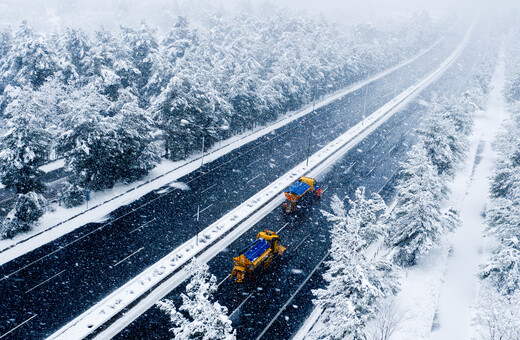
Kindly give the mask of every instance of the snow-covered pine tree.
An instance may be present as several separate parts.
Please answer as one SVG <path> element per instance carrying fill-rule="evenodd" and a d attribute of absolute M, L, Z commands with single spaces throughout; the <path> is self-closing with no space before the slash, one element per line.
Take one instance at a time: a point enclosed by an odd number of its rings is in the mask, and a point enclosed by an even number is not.
<path fill-rule="evenodd" d="M 7 215 L 0 225 L 0 239 L 10 239 L 20 233 L 29 231 L 35 223 L 43 214 L 46 208 L 47 202 L 41 194 L 32 191 L 25 194 L 19 193 L 17 195 L 14 208 Z"/>
<path fill-rule="evenodd" d="M 486 232 L 499 242 L 497 247 L 493 250 L 493 254 L 486 264 L 481 267 L 480 276 L 481 278 L 490 280 L 499 291 L 505 294 L 512 294 L 515 292 L 520 292 L 520 186 L 518 180 L 520 167 L 515 167 L 511 161 L 510 156 L 501 155 L 509 161 L 504 161 L 501 157 L 497 163 L 501 166 L 496 166 L 491 188 L 492 198 L 490 206 L 487 212 L 486 218 L 488 225 Z M 509 164 L 508 168 L 504 168 L 504 163 Z"/>
<path fill-rule="evenodd" d="M 197 36 L 195 32 L 190 30 L 188 26 L 188 21 L 185 17 L 179 16 L 173 28 L 167 33 L 165 38 L 161 42 L 154 53 L 154 61 L 151 65 L 149 81 L 143 89 L 148 103 L 153 103 L 166 87 L 174 74 L 174 69 L 171 67 L 176 63 L 178 59 L 183 58 L 186 52 L 196 44 Z"/>
<path fill-rule="evenodd" d="M 177 64 L 175 76 L 170 81 L 167 87 L 157 99 L 153 105 L 154 119 L 164 132 L 166 153 L 170 159 L 177 159 L 184 158 L 191 150 L 200 150 L 203 136 L 205 137 L 205 146 L 208 147 L 218 140 L 219 127 L 227 124 L 226 118 L 229 107 L 226 101 L 215 89 L 211 87 L 211 83 L 205 83 L 206 73 L 197 66 L 204 67 L 199 60 L 185 57 Z M 186 126 L 181 125 L 181 119 L 194 123 Z"/>
<path fill-rule="evenodd" d="M 463 138 L 465 144 L 467 143 L 466 139 L 471 134 L 474 124 L 474 116 L 477 111 L 483 109 L 484 105 L 482 101 L 485 97 L 483 93 L 475 88 L 470 88 L 459 97 L 451 97 L 449 100 L 449 105 L 448 109 L 445 113 L 445 117 L 453 123 L 457 132 L 459 133 L 459 138 Z"/>
<path fill-rule="evenodd" d="M 122 41 L 127 51 L 130 62 L 134 71 L 133 75 L 135 78 L 131 79 L 132 86 L 136 91 L 139 101 L 140 106 L 144 108 L 149 105 L 151 94 L 147 92 L 145 88 L 148 84 L 155 68 L 155 66 L 159 61 L 159 46 L 156 35 L 156 31 L 151 29 L 143 22 L 138 29 L 134 29 L 126 27 L 122 27 Z"/>
<path fill-rule="evenodd" d="M 187 49 L 188 49 L 197 42 L 197 37 L 196 32 L 189 30 L 189 21 L 186 17 L 178 16 L 174 25 L 174 26 L 168 33 L 161 43 L 165 48 L 168 59 L 172 64 L 179 58 L 183 57 Z"/>
<path fill-rule="evenodd" d="M 426 118 L 417 131 L 420 140 L 431 162 L 437 169 L 439 175 L 446 175 L 450 176 L 454 174 L 456 164 L 461 161 L 466 149 L 466 145 L 461 137 L 461 133 L 457 131 L 457 125 L 459 122 L 454 119 L 450 119 L 452 113 L 448 114 L 452 109 L 447 100 L 439 100 L 434 96 Z"/>
<path fill-rule="evenodd" d="M 500 293 L 509 295 L 520 292 L 520 161 L 519 157 L 520 133 L 520 107 L 512 103 L 513 118 L 504 125 L 504 131 L 495 139 L 494 149 L 499 153 L 494 165 L 493 174 L 490 187 L 491 202 L 486 213 L 487 226 L 486 233 L 499 243 L 494 247 L 492 257 L 480 268 L 480 277 L 489 281 Z"/>
<path fill-rule="evenodd" d="M 119 90 L 124 87 L 121 77 L 116 72 L 116 68 L 115 64 L 124 54 L 124 49 L 122 48 L 118 39 L 109 32 L 105 30 L 100 30 L 95 32 L 90 52 L 91 61 L 92 77 L 86 79 L 86 83 L 95 84 L 99 89 L 100 93 L 106 96 L 112 101 L 117 101 Z"/>
<path fill-rule="evenodd" d="M 109 106 L 109 101 L 97 91 L 93 84 L 72 92 L 68 100 L 63 102 L 61 106 L 66 113 L 66 119 L 64 123 L 64 132 L 60 137 L 59 152 L 66 156 L 67 167 L 71 173 L 68 180 L 73 184 L 89 190 L 98 190 L 111 187 L 115 183 L 113 157 L 110 152 L 117 149 L 115 134 L 116 127 L 104 116 Z"/>
<path fill-rule="evenodd" d="M 352 220 L 359 221 L 359 230 L 358 232 L 362 239 L 366 241 L 368 245 L 374 242 L 379 237 L 386 236 L 386 227 L 382 222 L 383 218 L 387 211 L 387 207 L 384 201 L 379 194 L 375 193 L 371 194 L 370 198 L 367 198 L 365 194 L 365 187 L 359 187 L 355 193 L 354 199 L 349 199 L 349 206 L 350 208 L 348 214 Z"/>
<path fill-rule="evenodd" d="M 371 206 L 375 211 L 361 213 L 360 211 L 347 215 L 343 202 L 334 195 L 331 206 L 334 214 L 326 214 L 329 221 L 333 223 L 331 233 L 332 243 L 330 253 L 331 260 L 326 262 L 328 269 L 323 276 L 327 284 L 326 288 L 313 291 L 316 298 L 313 302 L 318 306 L 327 310 L 328 315 L 325 321 L 325 327 L 313 332 L 310 337 L 317 339 L 366 339 L 364 327 L 369 319 L 374 316 L 377 308 L 376 300 L 394 293 L 397 288 L 397 282 L 391 262 L 384 259 L 379 259 L 365 256 L 363 251 L 368 245 L 364 237 L 367 227 L 362 220 L 364 216 L 377 216 L 381 210 L 381 205 L 377 203 Z M 363 202 L 355 202 L 354 209 L 364 206 L 368 208 L 362 190 L 359 190 L 357 196 Z M 372 224 L 377 231 L 381 228 L 376 225 L 382 221 L 377 219 Z"/>
<path fill-rule="evenodd" d="M 434 246 L 443 230 L 444 217 L 440 208 L 440 202 L 445 196 L 442 182 L 435 167 L 431 162 L 423 146 L 419 143 L 413 146 L 407 156 L 407 161 L 401 164 L 402 169 L 401 178 L 397 186 L 397 203 L 389 218 L 388 223 L 391 229 L 388 243 L 396 248 L 395 259 L 396 263 L 403 265 L 415 265 L 418 255 L 426 253 Z"/>
<path fill-rule="evenodd" d="M 7 106 L 6 113 L 10 118 L 7 124 L 8 131 L 1 139 L 0 166 L 0 177 L 6 188 L 14 190 L 17 196 L 15 206 L 0 226 L 0 238 L 11 238 L 18 233 L 30 230 L 32 226 L 43 214 L 45 207 L 45 200 L 41 194 L 46 189 L 42 181 L 42 172 L 38 169 L 46 160 L 48 155 L 50 142 L 50 135 L 43 127 L 42 121 L 38 115 L 38 106 L 31 99 L 31 91 L 22 90 L 16 99 Z"/>
<path fill-rule="evenodd" d="M 10 29 L 6 29 L 1 32 L 0 33 L 0 70 L 4 70 L 4 63 L 7 61 L 6 58 L 7 55 L 11 49 L 12 45 L 12 39 L 13 39 L 11 30 Z M 4 91 L 6 84 L 2 81 L 0 81 L 0 95 L 2 95 Z"/>
<path fill-rule="evenodd" d="M 126 182 L 136 181 L 146 175 L 160 161 L 159 152 L 156 146 L 152 135 L 153 123 L 146 111 L 140 108 L 138 104 L 137 98 L 129 93 L 122 93 L 118 101 L 117 115 L 112 119 L 116 121 L 116 131 L 121 150 L 118 158 L 120 179 Z"/>
<path fill-rule="evenodd" d="M 37 90 L 56 70 L 56 63 L 54 54 L 49 47 L 41 35 L 35 33 L 33 29 L 23 22 L 15 34 L 12 46 L 5 58 L 5 62 L 0 70 L 0 82 L 17 86 L 25 86 L 30 85 Z"/>
<path fill-rule="evenodd" d="M 61 137 L 60 152 L 66 155 L 68 166 L 72 173 L 69 177 L 71 186 L 66 187 L 63 198 L 66 205 L 79 204 L 79 188 L 95 191 L 110 188 L 118 181 L 132 181 L 140 178 L 151 170 L 159 160 L 157 151 L 153 143 L 151 122 L 145 111 L 138 107 L 136 97 L 123 90 L 116 103 L 111 103 L 92 86 L 72 92 L 71 100 L 63 104 L 68 113 L 67 128 Z"/>
<path fill-rule="evenodd" d="M 93 74 L 93 61 L 90 55 L 91 45 L 88 37 L 81 29 L 76 29 L 66 28 L 64 32 L 59 37 L 57 43 L 56 55 L 58 62 L 58 73 L 57 77 L 66 84 L 72 84 L 75 82 L 81 81 L 84 86 L 86 82 Z"/>
<path fill-rule="evenodd" d="M 494 143 L 494 148 L 499 155 L 494 164 L 493 175 L 490 185 L 490 193 L 493 198 L 506 198 L 513 199 L 515 196 L 520 198 L 520 185 L 517 183 L 520 183 L 520 134 L 520 121 L 518 122 L 511 120 L 504 125 L 505 131 L 497 137 Z M 520 112 L 520 106 L 516 109 Z"/>
<path fill-rule="evenodd" d="M 160 309 L 169 314 L 171 321 L 175 327 L 171 329 L 174 335 L 174 339 L 179 340 L 197 339 L 202 340 L 227 340 L 236 339 L 236 335 L 231 325 L 231 321 L 227 315 L 227 308 L 220 305 L 217 301 L 213 302 L 213 294 L 217 291 L 216 277 L 209 273 L 207 264 L 200 264 L 195 258 L 189 265 L 187 269 L 188 273 L 192 277 L 186 288 L 186 294 L 181 294 L 183 302 L 182 306 L 177 309 L 172 301 L 166 299 L 157 303 Z"/>
<path fill-rule="evenodd" d="M 17 193 L 26 194 L 32 191 L 40 193 L 44 191 L 45 187 L 41 180 L 41 172 L 38 168 L 46 161 L 49 150 L 49 141 L 50 135 L 44 128 L 44 124 L 40 110 L 39 103 L 32 100 L 32 91 L 25 89 L 17 91 L 17 97 L 7 107 L 5 113 L 10 118 L 7 123 L 8 132 L 1 138 L 2 151 L 0 152 L 1 166 L 1 174 L 2 182 L 7 188 L 12 189 Z"/>
<path fill-rule="evenodd" d="M 496 290 L 505 295 L 509 295 L 520 292 L 520 245 L 519 238 L 512 236 L 512 237 L 502 241 L 499 248 L 498 246 L 494 251 L 490 259 L 481 267 L 479 275 L 481 279 L 486 279 L 490 281 Z"/>

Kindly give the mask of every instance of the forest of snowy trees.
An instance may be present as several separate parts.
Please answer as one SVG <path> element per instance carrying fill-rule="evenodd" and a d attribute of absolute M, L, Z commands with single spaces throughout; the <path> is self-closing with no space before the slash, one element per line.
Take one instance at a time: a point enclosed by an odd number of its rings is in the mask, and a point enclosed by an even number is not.
<path fill-rule="evenodd" d="M 190 152 L 200 149 L 203 137 L 209 146 L 222 139 L 276 119 L 280 115 L 392 65 L 416 53 L 438 38 L 440 25 L 424 14 L 414 16 L 383 29 L 365 23 L 346 28 L 321 20 L 284 16 L 280 14 L 259 18 L 245 14 L 229 17 L 215 14 L 206 18 L 203 27 L 194 28 L 186 17 L 173 18 L 171 28 L 163 37 L 144 23 L 134 27 L 121 27 L 117 33 L 101 29 L 90 35 L 72 27 L 48 36 L 36 32 L 26 21 L 16 28 L 0 31 L 0 129 L 1 133 L 0 178 L 4 186 L 17 195 L 13 209 L 0 228 L 1 238 L 11 238 L 18 232 L 27 230 L 44 212 L 47 205 L 42 195 L 46 191 L 39 166 L 57 158 L 64 158 L 69 176 L 60 196 L 60 202 L 69 208 L 84 203 L 85 192 L 111 188 L 116 182 L 130 182 L 143 176 L 159 162 L 161 155 L 173 160 L 185 158 Z M 181 119 L 193 124 L 181 125 Z"/>
<path fill-rule="evenodd" d="M 479 275 L 481 279 L 480 302 L 476 319 L 482 338 L 494 340 L 501 339 L 516 339 L 520 338 L 520 258 L 520 60 L 518 56 L 520 51 L 519 28 L 514 33 L 515 40 L 507 47 L 506 72 L 508 76 L 505 93 L 511 115 L 504 125 L 494 145 L 494 149 L 497 154 L 490 186 L 490 194 L 491 204 L 487 208 L 486 215 L 487 225 L 486 234 L 492 241 L 492 253 L 490 258 L 481 266 Z"/>
<path fill-rule="evenodd" d="M 417 142 L 411 148 L 405 161 L 401 163 L 394 207 L 390 212 L 381 198 L 375 193 L 367 200 L 364 188 L 358 188 L 353 199 L 349 199 L 348 213 L 342 200 L 335 196 L 331 207 L 332 213 L 324 212 L 331 224 L 331 235 L 332 243 L 328 268 L 323 277 L 326 283 L 326 288 L 314 291 L 316 305 L 327 311 L 323 327 L 317 329 L 311 336 L 317 339 L 364 339 L 368 337 L 379 340 L 388 340 L 400 321 L 385 299 L 399 290 L 398 268 L 416 265 L 418 257 L 426 255 L 432 249 L 438 246 L 443 235 L 452 231 L 459 225 L 458 212 L 446 205 L 449 192 L 448 184 L 452 181 L 466 154 L 469 136 L 472 130 L 475 112 L 484 108 L 497 57 L 496 48 L 494 53 L 489 53 L 476 69 L 465 92 L 459 97 L 441 98 L 434 94 L 425 117 L 417 130 Z M 379 253 L 371 248 L 379 240 L 384 242 L 388 251 Z M 377 315 L 386 315 L 389 320 L 379 320 L 369 330 L 366 325 Z M 497 46 L 497 40 L 491 40 L 490 45 Z"/>

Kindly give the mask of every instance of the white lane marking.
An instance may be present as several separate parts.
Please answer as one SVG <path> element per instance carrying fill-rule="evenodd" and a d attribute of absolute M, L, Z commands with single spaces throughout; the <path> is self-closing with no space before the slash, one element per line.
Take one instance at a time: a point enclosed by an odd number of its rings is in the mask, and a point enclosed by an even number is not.
<path fill-rule="evenodd" d="M 138 230 L 148 225 L 156 220 L 156 218 L 152 219 L 152 220 L 147 222 L 141 226 L 129 232 L 129 234 L 130 234 L 137 231 Z"/>
<path fill-rule="evenodd" d="M 291 296 L 278 312 L 275 316 L 270 322 L 264 329 L 260 335 L 255 339 L 259 340 L 267 331 L 281 314 L 285 309 L 292 301 L 299 292 L 312 276 L 327 257 L 330 253 L 328 251 L 325 256 L 322 259 L 311 272 L 304 281 L 298 288 Z"/>
<path fill-rule="evenodd" d="M 13 200 L 16 196 L 11 196 L 7 198 L 1 201 L 0 200 L 0 204 L 2 204 L 9 201 Z"/>
<path fill-rule="evenodd" d="M 218 289 L 223 283 L 229 279 L 229 275 L 225 277 L 217 286 Z"/>
<path fill-rule="evenodd" d="M 364 176 L 369 176 L 373 171 L 373 169 L 374 171 L 376 167 L 374 167 Z"/>
<path fill-rule="evenodd" d="M 391 181 L 393 177 L 400 169 L 400 167 L 398 167 L 392 174 L 392 175 L 388 177 L 388 179 L 380 188 L 377 192 L 379 194 L 384 187 Z"/>
<path fill-rule="evenodd" d="M 262 159 L 260 158 L 256 160 L 247 165 L 246 167 L 248 167 L 260 161 Z"/>
<path fill-rule="evenodd" d="M 350 165 L 345 171 L 345 173 L 348 171 L 350 171 L 354 165 L 355 165 L 359 162 L 357 161 L 356 161 Z"/>
<path fill-rule="evenodd" d="M 141 247 L 141 248 L 134 252 L 115 264 L 115 265 L 112 266 L 115 267 L 117 266 L 131 257 L 135 255 L 144 249 L 144 247 Z"/>
<path fill-rule="evenodd" d="M 278 234 L 290 223 L 288 222 L 284 224 L 281 229 L 280 229 L 275 233 Z"/>
<path fill-rule="evenodd" d="M 258 175 L 246 182 L 246 183 L 250 183 L 251 182 L 257 178 L 261 176 L 261 174 Z"/>
<path fill-rule="evenodd" d="M 23 325 L 31 320 L 37 316 L 39 315 L 37 314 L 34 315 L 17 326 L 6 333 L 0 336 L 0 340 L 1 339 L 5 337 L 12 332 Z"/>
<path fill-rule="evenodd" d="M 200 192 L 203 193 L 209 190 L 217 185 L 218 184 L 215 184 L 207 188 Z"/>
<path fill-rule="evenodd" d="M 244 299 L 244 300 L 229 316 L 230 319 L 245 303 L 253 294 L 256 291 L 254 291 L 250 293 L 246 299 Z"/>
<path fill-rule="evenodd" d="M 201 213 L 209 208 L 215 204 L 213 203 L 203 209 L 194 214 L 193 217 L 196 217 L 197 215 L 200 216 L 200 214 L 203 214 Z"/>
<path fill-rule="evenodd" d="M 66 271 L 67 270 L 63 270 L 58 273 L 54 275 L 42 282 L 33 287 L 25 292 L 26 295 L 28 293 L 35 289 L 51 280 Z"/>
<path fill-rule="evenodd" d="M 291 250 L 291 252 L 295 252 L 304 242 L 311 234 L 308 234 L 296 247 Z"/>

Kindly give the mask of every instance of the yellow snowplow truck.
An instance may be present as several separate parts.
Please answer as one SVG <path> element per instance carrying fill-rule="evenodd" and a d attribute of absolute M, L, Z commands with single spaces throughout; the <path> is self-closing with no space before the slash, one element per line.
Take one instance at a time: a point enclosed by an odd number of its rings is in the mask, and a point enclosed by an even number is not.
<path fill-rule="evenodd" d="M 274 259 L 282 256 L 286 249 L 280 243 L 280 239 L 278 235 L 272 231 L 265 230 L 258 233 L 255 241 L 253 242 L 240 252 L 240 255 L 234 258 L 235 265 L 230 277 L 231 278 L 236 277 L 236 282 L 241 282 L 248 278 L 253 278 L 255 274 L 262 271 L 271 265 Z"/>
<path fill-rule="evenodd" d="M 307 206 L 309 201 L 312 197 L 316 198 L 320 198 L 322 194 L 322 190 L 318 185 L 315 179 L 307 177 L 301 177 L 298 181 L 291 185 L 284 193 L 286 197 L 286 201 L 282 205 L 283 211 L 287 214 L 292 214 Z"/>

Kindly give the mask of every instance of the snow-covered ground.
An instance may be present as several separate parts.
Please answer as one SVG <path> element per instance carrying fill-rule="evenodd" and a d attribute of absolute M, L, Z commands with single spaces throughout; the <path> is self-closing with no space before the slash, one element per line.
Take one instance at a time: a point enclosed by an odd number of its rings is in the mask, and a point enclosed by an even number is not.
<path fill-rule="evenodd" d="M 459 172 L 451 187 L 452 193 L 448 204 L 460 211 L 461 226 L 453 234 L 446 236 L 441 246 L 427 256 L 423 257 L 417 266 L 403 271 L 402 289 L 394 300 L 398 310 L 405 311 L 402 324 L 392 337 L 393 340 L 428 339 L 443 340 L 472 338 L 472 319 L 478 286 L 477 272 L 479 264 L 484 261 L 483 247 L 484 211 L 488 200 L 489 182 L 494 154 L 491 145 L 500 126 L 506 115 L 503 95 L 501 93 L 504 86 L 504 58 L 502 52 L 498 66 L 492 81 L 488 107 L 485 111 L 479 112 L 475 119 L 475 128 L 470 140 L 471 144 L 469 155 L 464 166 Z"/>
<path fill-rule="evenodd" d="M 143 179 L 126 185 L 120 184 L 109 190 L 91 193 L 88 205 L 69 209 L 58 207 L 53 211 L 46 213 L 42 218 L 39 225 L 35 226 L 30 232 L 18 235 L 12 239 L 0 240 L 0 265 L 8 262 L 64 235 L 88 223 L 95 222 L 100 222 L 106 219 L 108 214 L 122 206 L 127 205 L 147 194 L 166 185 L 170 185 L 182 188 L 182 184 L 173 182 L 199 168 L 201 164 L 200 154 L 196 154 L 184 161 L 173 162 L 164 160 Z M 204 163 L 209 163 L 236 149 L 312 112 L 314 108 L 310 105 L 300 110 L 290 112 L 271 124 L 231 138 L 205 152 Z M 329 95 L 314 105 L 316 109 L 323 107 L 363 87 L 368 84 L 385 76 L 411 63 L 432 49 L 441 42 L 442 38 L 413 57 L 372 77 Z M 50 171 L 63 165 L 63 159 L 49 164 L 44 170 Z"/>
<path fill-rule="evenodd" d="M 40 167 L 39 169 L 45 173 L 48 173 L 64 167 L 65 165 L 65 160 L 64 158 L 60 158 L 60 159 L 54 161 L 46 164 Z"/>

